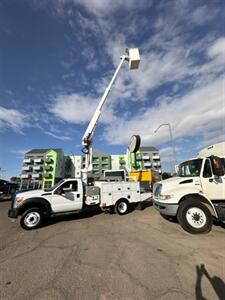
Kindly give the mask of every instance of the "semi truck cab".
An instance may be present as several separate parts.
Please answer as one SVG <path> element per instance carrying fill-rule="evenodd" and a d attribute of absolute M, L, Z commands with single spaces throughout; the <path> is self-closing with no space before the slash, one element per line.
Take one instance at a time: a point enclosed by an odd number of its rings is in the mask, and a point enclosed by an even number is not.
<path fill-rule="evenodd" d="M 153 203 L 155 208 L 164 216 L 176 217 L 183 228 L 190 233 L 202 233 L 210 231 L 213 219 L 225 222 L 225 189 L 224 158 L 215 156 L 205 157 L 198 156 L 197 158 L 191 159 L 180 164 L 178 168 L 177 176 L 160 182 L 155 184 L 153 190 Z"/>

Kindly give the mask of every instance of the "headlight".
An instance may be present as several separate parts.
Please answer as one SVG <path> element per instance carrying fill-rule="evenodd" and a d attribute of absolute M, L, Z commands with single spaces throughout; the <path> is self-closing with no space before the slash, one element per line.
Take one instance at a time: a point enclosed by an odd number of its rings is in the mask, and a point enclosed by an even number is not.
<path fill-rule="evenodd" d="M 161 195 L 159 196 L 160 200 L 167 200 L 173 198 L 174 195 L 170 194 L 171 195 Z"/>
<path fill-rule="evenodd" d="M 24 200 L 24 197 L 20 197 L 16 198 L 16 203 L 19 204 Z"/>

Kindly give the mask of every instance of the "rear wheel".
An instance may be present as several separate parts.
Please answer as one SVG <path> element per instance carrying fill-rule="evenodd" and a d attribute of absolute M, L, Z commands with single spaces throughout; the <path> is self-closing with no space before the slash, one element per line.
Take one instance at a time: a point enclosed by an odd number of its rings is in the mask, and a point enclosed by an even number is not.
<path fill-rule="evenodd" d="M 35 207 L 29 209 L 22 214 L 20 221 L 21 227 L 26 230 L 31 230 L 40 227 L 43 221 L 44 216 L 43 211 L 39 208 Z"/>
<path fill-rule="evenodd" d="M 177 217 L 180 224 L 184 230 L 193 234 L 204 233 L 206 233 L 210 231 L 212 226 L 213 219 L 211 214 L 209 210 L 204 204 L 197 200 L 191 200 L 189 201 L 185 201 L 181 203 L 178 212 Z"/>
<path fill-rule="evenodd" d="M 115 208 L 115 212 L 119 214 L 119 215 L 123 215 L 127 213 L 129 209 L 129 204 L 127 200 L 123 199 L 119 200 L 116 204 Z"/>

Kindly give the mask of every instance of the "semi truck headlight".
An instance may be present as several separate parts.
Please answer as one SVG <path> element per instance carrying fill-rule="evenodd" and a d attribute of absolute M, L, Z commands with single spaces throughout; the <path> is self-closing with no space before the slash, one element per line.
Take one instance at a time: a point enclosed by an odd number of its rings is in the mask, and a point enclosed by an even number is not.
<path fill-rule="evenodd" d="M 167 200 L 173 198 L 173 195 L 172 194 L 168 194 L 166 195 L 160 195 L 160 200 Z"/>
<path fill-rule="evenodd" d="M 24 197 L 20 197 L 16 198 L 16 203 L 19 204 L 24 200 Z"/>

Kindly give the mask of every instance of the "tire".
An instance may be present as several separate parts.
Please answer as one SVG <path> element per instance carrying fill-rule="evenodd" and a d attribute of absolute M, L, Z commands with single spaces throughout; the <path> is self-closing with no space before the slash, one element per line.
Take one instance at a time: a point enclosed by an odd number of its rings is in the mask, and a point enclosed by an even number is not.
<path fill-rule="evenodd" d="M 115 213 L 119 214 L 120 215 L 124 215 L 128 213 L 129 209 L 129 204 L 127 200 L 126 199 L 123 199 L 119 200 L 116 204 L 115 209 Z"/>
<path fill-rule="evenodd" d="M 26 230 L 30 230 L 35 229 L 41 226 L 43 222 L 44 216 L 43 212 L 40 208 L 36 207 L 34 207 L 25 211 L 22 215 L 20 220 L 20 224 L 22 228 Z"/>
<path fill-rule="evenodd" d="M 209 210 L 204 204 L 199 201 L 195 200 L 191 200 L 189 201 L 185 201 L 180 204 L 177 216 L 177 218 L 182 228 L 186 231 L 193 234 L 207 233 L 211 230 L 213 219 L 211 214 Z"/>

